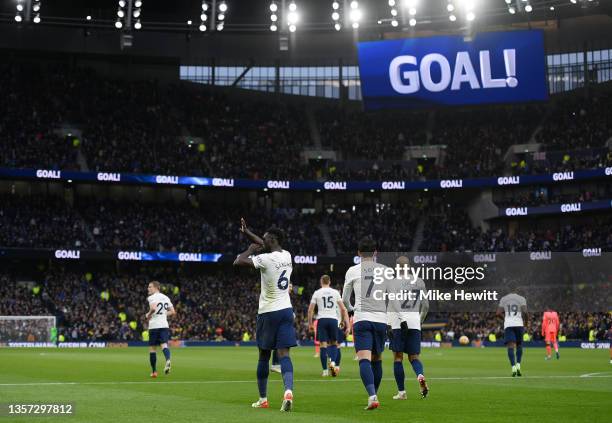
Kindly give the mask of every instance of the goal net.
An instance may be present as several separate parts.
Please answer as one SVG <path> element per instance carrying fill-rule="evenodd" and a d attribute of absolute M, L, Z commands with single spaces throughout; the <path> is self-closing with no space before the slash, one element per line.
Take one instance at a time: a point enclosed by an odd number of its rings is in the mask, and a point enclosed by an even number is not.
<path fill-rule="evenodd" d="M 0 342 L 56 342 L 57 335 L 56 328 L 56 317 L 52 316 L 0 316 Z"/>

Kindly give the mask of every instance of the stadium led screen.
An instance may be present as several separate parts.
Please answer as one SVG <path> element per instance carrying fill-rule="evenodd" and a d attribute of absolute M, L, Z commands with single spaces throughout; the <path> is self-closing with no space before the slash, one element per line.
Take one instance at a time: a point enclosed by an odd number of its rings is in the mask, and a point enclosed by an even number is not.
<path fill-rule="evenodd" d="M 445 36 L 366 42 L 359 42 L 358 47 L 362 96 L 366 109 L 427 107 L 441 105 L 465 105 L 538 101 L 546 100 L 548 96 L 546 78 L 543 32 L 538 30 L 524 31 L 494 32 L 477 34 L 472 41 L 466 41 L 463 36 Z"/>

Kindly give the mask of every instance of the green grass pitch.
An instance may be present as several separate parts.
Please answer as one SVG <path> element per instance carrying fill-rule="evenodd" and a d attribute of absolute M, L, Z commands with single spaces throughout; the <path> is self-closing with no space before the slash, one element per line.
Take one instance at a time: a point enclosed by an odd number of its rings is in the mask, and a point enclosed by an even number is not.
<path fill-rule="evenodd" d="M 363 411 L 367 399 L 351 349 L 343 349 L 342 373 L 337 379 L 322 378 L 319 359 L 313 358 L 314 348 L 297 348 L 292 351 L 295 373 L 294 412 L 289 415 L 279 411 L 283 389 L 280 375 L 271 372 L 269 386 L 270 409 L 252 409 L 250 405 L 258 396 L 255 378 L 257 350 L 249 347 L 173 348 L 173 373 L 168 376 L 161 374 L 155 381 L 149 378 L 148 352 L 145 348 L 91 350 L 73 349 L 0 349 L 0 403 L 69 402 L 75 404 L 75 415 L 68 417 L 0 417 L 0 422 L 147 422 L 327 422 L 379 421 L 384 422 L 568 422 L 612 422 L 612 367 L 607 350 L 561 350 L 561 360 L 544 362 L 544 349 L 526 348 L 523 360 L 524 378 L 511 378 L 505 348 L 480 348 L 424 349 L 422 357 L 430 389 L 430 397 L 422 401 L 410 366 L 406 365 L 408 401 L 395 401 L 390 398 L 396 391 L 390 352 L 383 355 L 384 377 L 379 393 L 382 408 L 372 411 Z M 157 362 L 163 365 L 163 356 L 160 351 Z"/>

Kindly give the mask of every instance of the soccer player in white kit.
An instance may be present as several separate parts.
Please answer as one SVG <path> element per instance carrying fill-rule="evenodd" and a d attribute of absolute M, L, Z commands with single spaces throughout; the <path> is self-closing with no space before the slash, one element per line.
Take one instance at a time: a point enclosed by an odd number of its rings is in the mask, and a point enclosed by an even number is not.
<path fill-rule="evenodd" d="M 512 367 L 512 377 L 522 376 L 521 369 L 521 362 L 523 350 L 522 343 L 525 323 L 523 319 L 523 315 L 527 316 L 527 304 L 525 298 L 515 293 L 511 293 L 501 298 L 497 312 L 498 316 L 504 314 L 504 340 L 507 347 L 508 357 Z M 516 349 L 516 359 L 515 356 L 515 347 Z"/>
<path fill-rule="evenodd" d="M 317 308 L 317 333 L 320 344 L 320 358 L 323 371 L 323 376 L 327 376 L 331 373 L 333 377 L 337 377 L 338 371 L 336 366 L 338 346 L 338 310 L 340 310 L 343 326 L 346 330 L 350 329 L 348 314 L 338 290 L 331 288 L 331 279 L 329 275 L 323 275 L 320 279 L 321 288 L 314 292 L 308 309 L 308 323 L 310 332 L 314 332 L 313 318 L 315 305 Z M 328 356 L 330 360 L 329 365 L 327 361 Z"/>
<path fill-rule="evenodd" d="M 407 400 L 407 395 L 405 389 L 405 376 L 403 364 L 403 357 L 406 353 L 419 383 L 422 398 L 426 398 L 429 391 L 424 375 L 423 366 L 419 358 L 421 342 L 421 324 L 427 313 L 430 304 L 426 298 L 421 299 L 421 293 L 425 292 L 426 288 L 423 280 L 403 273 L 409 269 L 409 259 L 402 255 L 395 261 L 403 270 L 402 275 L 396 275 L 396 279 L 388 287 L 388 291 L 397 294 L 411 292 L 415 300 L 409 298 L 390 301 L 387 312 L 388 324 L 391 328 L 390 347 L 394 354 L 394 374 L 398 388 L 398 392 L 392 399 L 397 400 Z"/>
<path fill-rule="evenodd" d="M 380 406 L 377 394 L 382 378 L 382 355 L 385 343 L 387 324 L 386 303 L 377 299 L 378 294 L 385 291 L 385 283 L 374 283 L 375 268 L 380 267 L 387 267 L 375 262 L 376 248 L 375 242 L 367 237 L 359 242 L 358 253 L 361 259 L 361 263 L 349 268 L 346 273 L 342 296 L 345 306 L 350 310 L 354 310 L 353 334 L 355 347 L 359 361 L 360 375 L 364 386 L 368 394 L 368 404 L 365 410 L 373 410 Z M 350 302 L 350 298 L 354 291 L 355 303 L 354 308 Z"/>
<path fill-rule="evenodd" d="M 169 298 L 160 292 L 161 284 L 157 281 L 151 281 L 148 285 L 148 298 L 149 310 L 144 317 L 148 322 L 150 361 L 152 372 L 150 377 L 155 378 L 158 376 L 156 369 L 157 353 L 157 346 L 161 345 L 166 361 L 164 370 L 165 374 L 169 374 L 171 369 L 170 352 L 167 344 L 170 336 L 169 326 L 167 318 L 176 314 L 175 310 Z"/>
<path fill-rule="evenodd" d="M 253 242 L 246 251 L 237 256 L 233 264 L 237 266 L 243 266 L 259 269 L 261 274 L 261 289 L 257 319 L 256 338 L 259 350 L 259 357 L 257 369 L 257 380 L 259 392 L 259 400 L 252 404 L 252 408 L 269 408 L 269 403 L 267 397 L 267 384 L 269 373 L 269 362 L 273 350 L 277 350 L 285 391 L 280 411 L 292 411 L 293 397 L 293 368 L 289 353 L 290 348 L 297 345 L 297 339 L 294 326 L 294 314 L 289 294 L 290 278 L 292 270 L 292 258 L 290 253 L 281 247 L 285 235 L 279 228 L 271 228 L 267 230 L 262 239 L 250 231 L 246 226 L 246 222 L 242 218 L 240 230 Z"/>

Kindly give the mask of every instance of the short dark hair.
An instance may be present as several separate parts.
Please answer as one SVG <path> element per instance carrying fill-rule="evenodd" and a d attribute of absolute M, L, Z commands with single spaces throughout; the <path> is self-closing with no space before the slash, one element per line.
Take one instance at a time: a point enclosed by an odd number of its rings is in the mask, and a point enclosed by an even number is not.
<path fill-rule="evenodd" d="M 279 228 L 275 227 L 270 227 L 266 232 L 271 235 L 275 237 L 279 244 L 280 245 L 282 245 L 284 241 L 285 237 L 285 235 L 283 231 Z"/>
<path fill-rule="evenodd" d="M 161 289 L 161 285 L 159 281 L 154 280 L 149 283 L 152 284 L 155 288 L 159 290 Z"/>
<path fill-rule="evenodd" d="M 374 240 L 370 238 L 367 237 L 362 239 L 359 243 L 358 248 L 359 252 L 364 256 L 368 257 L 373 256 L 375 251 L 376 251 L 376 244 Z"/>

